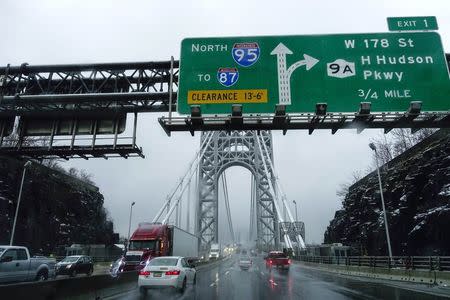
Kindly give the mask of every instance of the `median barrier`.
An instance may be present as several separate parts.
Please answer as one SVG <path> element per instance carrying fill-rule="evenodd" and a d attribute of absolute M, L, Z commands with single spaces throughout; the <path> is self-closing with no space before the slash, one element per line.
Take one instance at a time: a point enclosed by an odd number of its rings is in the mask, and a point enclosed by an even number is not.
<path fill-rule="evenodd" d="M 43 282 L 30 282 L 4 285 L 0 286 L 0 293 L 2 299 L 33 299 L 42 300 L 60 300 L 65 299 L 69 300 L 88 299 L 101 299 L 121 293 L 125 291 L 135 289 L 137 286 L 138 272 L 125 272 L 114 278 L 108 274 L 85 277 L 70 278 L 64 279 L 51 280 Z"/>

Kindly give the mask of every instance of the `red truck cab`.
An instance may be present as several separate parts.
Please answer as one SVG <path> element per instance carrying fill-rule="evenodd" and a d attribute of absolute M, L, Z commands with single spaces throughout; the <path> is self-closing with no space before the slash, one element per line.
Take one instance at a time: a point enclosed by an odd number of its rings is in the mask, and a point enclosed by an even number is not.
<path fill-rule="evenodd" d="M 270 268 L 274 267 L 286 269 L 289 269 L 291 262 L 291 261 L 288 256 L 284 253 L 280 251 L 272 251 L 268 253 L 269 254 L 265 257 L 266 267 L 266 268 Z"/>
<path fill-rule="evenodd" d="M 164 225 L 160 223 L 140 223 L 138 227 L 134 232 L 130 238 L 126 253 L 122 258 L 120 272 L 124 271 L 141 270 L 146 265 L 147 261 L 152 259 L 154 257 L 170 255 L 170 231 L 168 225 Z"/>

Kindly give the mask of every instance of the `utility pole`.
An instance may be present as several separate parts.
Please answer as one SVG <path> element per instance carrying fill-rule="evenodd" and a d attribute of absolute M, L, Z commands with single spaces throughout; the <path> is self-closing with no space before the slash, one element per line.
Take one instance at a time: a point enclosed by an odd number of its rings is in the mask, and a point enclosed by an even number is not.
<path fill-rule="evenodd" d="M 298 217 L 297 204 L 295 200 L 293 200 L 293 202 L 295 206 L 296 220 L 297 223 L 298 221 Z"/>
<path fill-rule="evenodd" d="M 135 204 L 134 200 L 131 204 L 130 208 L 129 223 L 128 233 L 127 242 L 129 245 L 130 235 L 131 225 L 132 213 L 132 209 Z M 128 249 L 128 245 L 126 248 Z"/>
<path fill-rule="evenodd" d="M 10 239 L 10 246 L 14 245 L 13 244 L 16 226 L 16 224 L 18 216 L 20 204 L 22 196 L 22 192 L 25 178 L 27 167 L 28 167 L 32 164 L 31 161 L 27 161 L 24 165 L 23 173 L 19 192 L 17 204 L 14 218 L 12 231 Z"/>
<path fill-rule="evenodd" d="M 385 207 L 383 191 L 381 177 L 379 168 L 378 155 L 376 146 L 372 143 L 370 143 L 369 146 L 375 153 L 375 157 L 377 169 L 378 178 L 379 184 L 382 207 L 384 218 L 386 236 L 390 261 L 392 262 L 392 253 L 390 240 L 389 229 L 388 225 L 386 212 Z"/>

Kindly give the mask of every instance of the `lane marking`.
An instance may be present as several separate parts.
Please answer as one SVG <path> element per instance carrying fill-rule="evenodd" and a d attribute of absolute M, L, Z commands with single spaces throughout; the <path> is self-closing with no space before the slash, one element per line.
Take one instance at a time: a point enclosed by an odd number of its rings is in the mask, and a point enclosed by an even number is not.
<path fill-rule="evenodd" d="M 264 272 L 261 271 L 261 275 L 265 276 L 263 275 L 265 275 Z"/>
<path fill-rule="evenodd" d="M 231 272 L 229 270 L 225 272 L 225 275 L 227 275 Z"/>
<path fill-rule="evenodd" d="M 213 287 L 215 284 L 215 282 L 214 282 L 210 284 L 210 287 Z"/>

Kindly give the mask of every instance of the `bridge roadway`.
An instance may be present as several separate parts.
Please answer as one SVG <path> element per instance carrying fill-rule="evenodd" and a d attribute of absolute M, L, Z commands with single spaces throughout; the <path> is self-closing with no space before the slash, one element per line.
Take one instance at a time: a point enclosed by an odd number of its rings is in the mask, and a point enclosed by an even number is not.
<path fill-rule="evenodd" d="M 326 299 L 330 300 L 353 299 L 406 299 L 410 300 L 419 299 L 444 299 L 447 292 L 444 292 L 433 287 L 422 286 L 410 284 L 399 284 L 337 276 L 308 268 L 294 262 L 289 272 L 274 269 L 270 271 L 266 269 L 264 261 L 261 255 L 253 259 L 253 265 L 249 271 L 240 270 L 238 263 L 238 255 L 234 255 L 218 264 L 200 269 L 197 274 L 197 286 L 188 286 L 183 296 L 174 291 L 149 290 L 145 299 L 208 299 L 256 299 Z M 123 299 L 127 300 L 138 299 L 144 299 L 137 289 L 119 294 L 107 299 Z"/>

